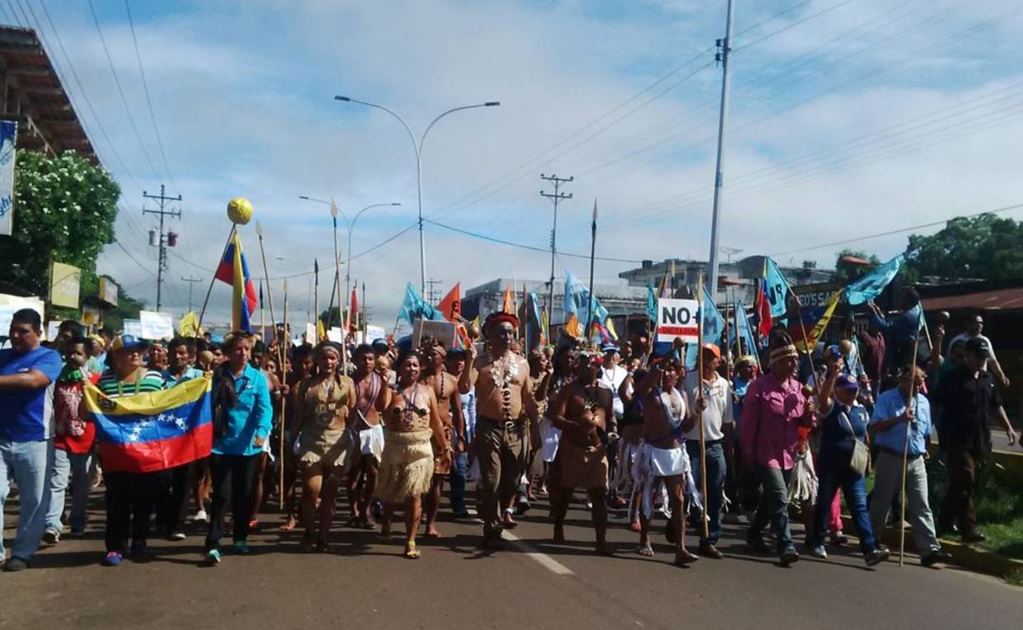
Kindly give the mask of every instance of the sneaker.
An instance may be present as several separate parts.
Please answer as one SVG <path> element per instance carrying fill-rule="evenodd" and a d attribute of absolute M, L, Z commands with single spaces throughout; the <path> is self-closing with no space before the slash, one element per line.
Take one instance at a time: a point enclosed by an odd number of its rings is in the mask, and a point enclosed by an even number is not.
<path fill-rule="evenodd" d="M 177 530 L 171 532 L 168 536 L 168 540 L 173 541 L 181 541 L 186 539 L 186 535 L 184 532 Z"/>
<path fill-rule="evenodd" d="M 716 559 L 722 559 L 723 555 L 720 550 L 718 550 L 714 544 L 710 543 L 700 544 L 698 551 L 699 555 Z"/>
<path fill-rule="evenodd" d="M 108 552 L 101 562 L 102 566 L 113 567 L 118 566 L 123 562 L 123 557 L 122 553 L 116 551 Z"/>
<path fill-rule="evenodd" d="M 17 557 L 12 557 L 3 564 L 3 571 L 8 572 L 17 572 L 29 568 L 28 561 Z"/>
<path fill-rule="evenodd" d="M 249 550 L 246 540 L 234 540 L 232 547 L 232 552 L 240 555 L 248 554 Z"/>
<path fill-rule="evenodd" d="M 939 548 L 931 551 L 921 558 L 921 564 L 926 567 L 931 567 L 937 564 L 943 564 L 953 561 L 951 554 L 944 550 Z"/>
<path fill-rule="evenodd" d="M 864 558 L 867 566 L 872 567 L 885 561 L 890 557 L 890 551 L 886 548 L 876 548 L 865 555 Z"/>
<path fill-rule="evenodd" d="M 192 521 L 196 523 L 204 523 L 208 522 L 208 516 L 206 510 L 199 510 L 192 516 Z"/>
<path fill-rule="evenodd" d="M 826 550 L 823 545 L 813 545 L 810 549 L 810 555 L 815 558 L 820 559 L 827 559 L 828 555 Z"/>
<path fill-rule="evenodd" d="M 56 528 L 50 527 L 46 528 L 42 537 L 43 542 L 48 545 L 55 545 L 60 542 L 60 531 Z"/>
<path fill-rule="evenodd" d="M 779 559 L 782 565 L 787 566 L 796 562 L 801 558 L 793 545 L 789 545 L 781 552 Z"/>
<path fill-rule="evenodd" d="M 204 558 L 204 563 L 208 566 L 214 566 L 220 563 L 221 555 L 219 551 L 215 549 L 212 549 L 207 552 Z"/>

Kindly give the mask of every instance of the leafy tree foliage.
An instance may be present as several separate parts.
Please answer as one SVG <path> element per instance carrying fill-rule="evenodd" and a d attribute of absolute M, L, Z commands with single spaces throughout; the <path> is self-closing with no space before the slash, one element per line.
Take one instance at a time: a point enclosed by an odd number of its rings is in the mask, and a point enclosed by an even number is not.
<path fill-rule="evenodd" d="M 922 276 L 935 276 L 946 279 L 974 279 L 997 280 L 1023 279 L 1023 223 L 1009 218 L 1002 218 L 990 212 L 973 217 L 961 217 L 950 220 L 941 231 L 929 236 L 911 235 L 906 253 L 911 271 Z"/>
<path fill-rule="evenodd" d="M 0 265 L 6 271 L 0 282 L 0 290 L 13 293 L 43 296 L 47 294 L 48 268 L 51 260 L 73 265 L 83 270 L 83 296 L 87 278 L 95 282 L 96 259 L 104 245 L 114 242 L 114 222 L 117 212 L 116 203 L 120 194 L 119 186 L 108 174 L 71 150 L 55 157 L 23 150 L 17 153 L 15 175 L 15 208 L 12 236 L 0 238 Z"/>

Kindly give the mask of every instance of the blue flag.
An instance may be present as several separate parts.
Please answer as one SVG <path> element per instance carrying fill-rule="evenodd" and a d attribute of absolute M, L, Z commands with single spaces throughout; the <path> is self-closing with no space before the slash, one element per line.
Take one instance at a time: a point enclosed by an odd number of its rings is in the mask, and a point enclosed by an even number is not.
<path fill-rule="evenodd" d="M 735 302 L 736 316 L 736 329 L 743 346 L 740 350 L 740 354 L 757 354 L 757 346 L 751 325 L 744 306 L 742 302 Z"/>
<path fill-rule="evenodd" d="M 442 313 L 425 301 L 414 288 L 411 283 L 407 283 L 404 298 L 398 317 L 412 324 L 417 319 L 423 319 L 437 321 L 446 321 Z"/>
<path fill-rule="evenodd" d="M 646 301 L 646 313 L 651 323 L 655 323 L 657 320 L 657 297 L 652 285 L 648 283 Z"/>
<path fill-rule="evenodd" d="M 724 319 L 716 307 L 708 290 L 704 287 L 703 299 L 700 308 L 700 316 L 702 320 L 702 327 L 701 344 L 689 344 L 687 348 L 686 363 L 688 370 L 696 367 L 698 362 L 697 349 L 698 345 L 711 343 L 719 345 L 724 331 Z"/>
<path fill-rule="evenodd" d="M 568 321 L 573 314 L 583 326 L 587 323 L 590 314 L 586 304 L 591 302 L 590 308 L 593 314 L 592 321 L 600 323 L 605 322 L 609 316 L 608 312 L 594 296 L 591 301 L 588 288 L 576 279 L 572 273 L 566 270 L 564 298 L 564 322 Z"/>
<path fill-rule="evenodd" d="M 786 299 L 790 289 L 789 284 L 773 259 L 765 257 L 764 275 L 766 292 L 771 309 L 772 318 L 785 317 L 787 309 L 786 304 Z"/>
<path fill-rule="evenodd" d="M 867 275 L 851 283 L 846 289 L 847 300 L 850 305 L 860 305 L 876 298 L 888 285 L 899 271 L 905 257 L 901 254 L 891 260 L 879 266 Z"/>

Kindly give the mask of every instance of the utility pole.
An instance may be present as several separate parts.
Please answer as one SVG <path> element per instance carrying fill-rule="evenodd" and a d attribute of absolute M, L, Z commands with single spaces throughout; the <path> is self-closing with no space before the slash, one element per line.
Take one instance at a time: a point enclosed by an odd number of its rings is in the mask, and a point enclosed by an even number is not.
<path fill-rule="evenodd" d="M 733 21 L 733 0 L 728 0 L 727 6 L 725 38 L 716 40 L 717 52 L 715 56 L 716 61 L 721 63 L 722 77 L 717 145 L 716 168 L 714 190 L 709 260 L 710 292 L 715 301 L 718 287 L 719 261 L 719 231 L 722 189 L 723 185 L 723 168 L 724 146 L 729 89 L 729 61 L 731 50 L 732 27 Z"/>
<path fill-rule="evenodd" d="M 553 203 L 553 224 L 550 241 L 551 249 L 551 270 L 548 291 L 547 309 L 548 333 L 553 323 L 553 312 L 555 269 L 556 243 L 557 217 L 559 201 L 573 199 L 573 193 L 560 193 L 560 185 L 574 182 L 574 175 L 567 178 L 560 178 L 555 174 L 548 176 L 541 173 L 540 178 L 545 181 L 553 182 L 554 188 L 554 194 L 547 193 L 543 190 L 540 191 L 541 196 L 551 199 Z M 550 338 L 546 342 L 551 343 Z"/>
<path fill-rule="evenodd" d="M 165 186 L 161 183 L 159 195 L 151 195 L 143 190 L 143 198 L 156 200 L 159 204 L 159 210 L 151 210 L 143 208 L 143 214 L 154 214 L 159 216 L 159 232 L 158 237 L 159 255 L 157 281 L 157 289 L 156 310 L 160 312 L 162 301 L 162 293 L 163 273 L 167 268 L 167 246 L 176 246 L 177 234 L 172 232 L 164 233 L 164 216 L 181 217 L 181 210 L 166 210 L 165 207 L 168 201 L 182 201 L 182 196 L 171 197 L 165 196 Z M 150 231 L 150 245 L 156 245 L 154 235 Z"/>
<path fill-rule="evenodd" d="M 428 303 L 432 306 L 436 306 L 437 293 L 436 288 L 437 285 L 441 284 L 441 280 L 431 279 L 426 281 L 427 288 L 427 294 L 426 298 Z"/>
<path fill-rule="evenodd" d="M 192 301 L 192 289 L 194 284 L 197 283 L 203 282 L 203 278 L 185 277 L 181 277 L 181 280 L 189 283 L 189 298 L 188 305 L 189 311 L 192 311 L 193 304 Z"/>

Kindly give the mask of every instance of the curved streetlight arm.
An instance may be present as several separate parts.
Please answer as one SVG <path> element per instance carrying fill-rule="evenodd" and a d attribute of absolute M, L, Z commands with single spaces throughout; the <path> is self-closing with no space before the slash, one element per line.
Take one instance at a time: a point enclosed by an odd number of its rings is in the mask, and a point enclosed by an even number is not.
<path fill-rule="evenodd" d="M 401 206 L 401 202 L 393 202 L 389 203 L 378 203 L 369 205 L 363 208 L 349 221 L 347 217 L 344 217 L 346 222 L 346 226 L 349 232 L 353 231 L 356 223 L 360 216 L 366 211 L 372 208 L 388 206 Z"/>
<path fill-rule="evenodd" d="M 410 139 L 413 144 L 416 155 L 418 160 L 420 151 L 420 147 L 413 131 L 403 117 L 393 110 L 385 106 L 370 102 L 360 100 L 338 95 L 333 98 L 338 101 L 354 103 L 381 110 L 387 112 L 401 123 L 407 132 Z"/>
<path fill-rule="evenodd" d="M 421 153 L 424 142 L 429 132 L 434 125 L 443 118 L 450 114 L 460 111 L 479 108 L 497 106 L 501 105 L 499 101 L 489 101 L 489 102 L 452 108 L 442 113 L 433 119 L 426 128 L 419 141 L 419 151 Z"/>

